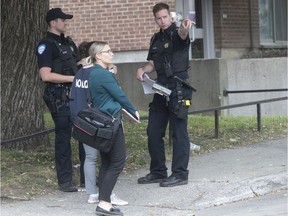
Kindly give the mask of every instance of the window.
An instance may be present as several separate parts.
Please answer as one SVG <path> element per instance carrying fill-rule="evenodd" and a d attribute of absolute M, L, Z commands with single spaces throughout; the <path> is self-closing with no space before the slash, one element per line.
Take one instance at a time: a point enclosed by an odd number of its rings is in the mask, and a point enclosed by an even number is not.
<path fill-rule="evenodd" d="M 260 37 L 260 41 L 261 45 L 265 46 L 266 45 L 282 45 L 287 46 L 287 0 L 259 0 L 259 9 Z"/>

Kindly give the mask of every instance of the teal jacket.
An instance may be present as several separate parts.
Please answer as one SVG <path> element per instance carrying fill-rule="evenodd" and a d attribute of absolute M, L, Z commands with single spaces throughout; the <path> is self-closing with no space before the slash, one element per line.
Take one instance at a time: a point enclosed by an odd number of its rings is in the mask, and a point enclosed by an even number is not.
<path fill-rule="evenodd" d="M 90 89 L 91 95 L 91 99 L 93 106 L 97 108 L 101 111 L 109 115 L 116 117 L 116 116 L 123 107 L 125 109 L 134 116 L 136 110 L 127 97 L 118 84 L 114 76 L 114 74 L 100 66 L 101 65 L 96 64 L 92 70 L 89 77 L 88 85 Z"/>

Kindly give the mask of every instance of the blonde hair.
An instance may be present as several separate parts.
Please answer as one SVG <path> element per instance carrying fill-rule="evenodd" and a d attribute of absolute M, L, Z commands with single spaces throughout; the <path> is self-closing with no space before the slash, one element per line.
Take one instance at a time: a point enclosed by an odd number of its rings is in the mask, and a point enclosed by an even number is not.
<path fill-rule="evenodd" d="M 103 41 L 97 41 L 93 42 L 89 49 L 89 56 L 86 60 L 87 63 L 91 63 L 95 64 L 97 61 L 95 57 L 97 53 L 100 53 L 107 44 L 108 46 L 108 43 Z"/>

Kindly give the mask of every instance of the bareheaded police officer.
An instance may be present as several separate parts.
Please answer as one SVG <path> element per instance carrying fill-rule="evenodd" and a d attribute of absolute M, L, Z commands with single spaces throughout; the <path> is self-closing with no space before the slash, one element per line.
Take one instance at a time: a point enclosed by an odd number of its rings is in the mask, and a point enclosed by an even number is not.
<path fill-rule="evenodd" d="M 70 144 L 72 125 L 70 117 L 69 100 L 69 93 L 72 81 L 77 70 L 77 47 L 70 37 L 65 37 L 64 33 L 65 33 L 67 25 L 67 19 L 72 19 L 73 15 L 66 14 L 59 8 L 52 8 L 47 12 L 46 21 L 49 26 L 49 30 L 44 38 L 39 43 L 36 49 L 36 53 L 41 80 L 46 83 L 45 92 L 44 90 L 43 98 L 52 116 L 55 126 L 55 163 L 59 188 L 62 192 L 76 192 L 77 190 L 72 184 L 72 171 L 71 148 L 71 142 Z"/>
<path fill-rule="evenodd" d="M 147 131 L 148 139 L 148 147 L 151 159 L 150 166 L 150 172 L 145 176 L 138 179 L 138 184 L 158 183 L 162 187 L 170 187 L 188 184 L 188 166 L 190 150 L 190 143 L 187 128 L 187 122 L 188 110 L 192 96 L 193 87 L 188 83 L 189 55 L 189 48 L 190 44 L 189 33 L 189 27 L 190 29 L 193 21 L 186 19 L 183 20 L 179 28 L 174 24 L 168 5 L 162 2 L 156 4 L 153 8 L 153 12 L 156 23 L 161 30 L 151 38 L 150 47 L 147 59 L 148 61 L 144 66 L 137 69 L 137 79 L 142 81 L 144 73 L 150 73 L 156 70 L 157 76 L 157 82 L 168 88 L 172 91 L 169 97 L 163 96 L 159 94 L 154 94 L 153 100 L 149 107 L 149 115 Z M 165 159 L 164 138 L 168 120 L 172 130 L 173 154 L 171 172 L 172 174 L 167 178 L 168 174 Z"/>

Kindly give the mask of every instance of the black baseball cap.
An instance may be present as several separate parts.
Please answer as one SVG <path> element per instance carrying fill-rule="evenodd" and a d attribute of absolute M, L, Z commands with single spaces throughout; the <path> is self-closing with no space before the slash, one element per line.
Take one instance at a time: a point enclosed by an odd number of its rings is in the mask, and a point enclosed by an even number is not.
<path fill-rule="evenodd" d="M 54 8 L 50 9 L 47 13 L 46 18 L 46 22 L 49 23 L 49 22 L 58 18 L 63 19 L 72 19 L 73 17 L 73 15 L 63 13 L 61 9 L 59 8 Z"/>

